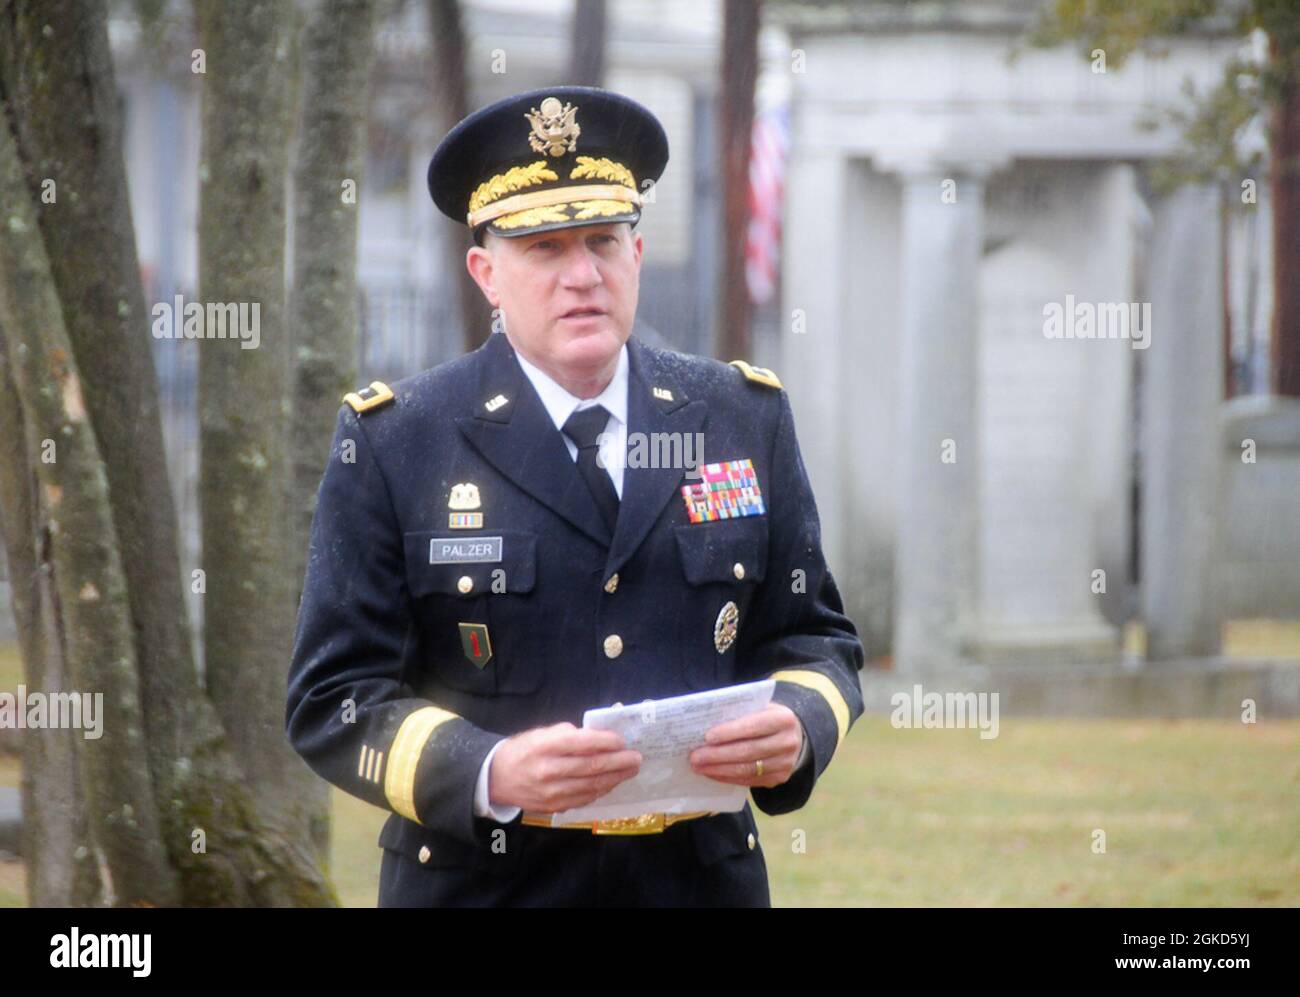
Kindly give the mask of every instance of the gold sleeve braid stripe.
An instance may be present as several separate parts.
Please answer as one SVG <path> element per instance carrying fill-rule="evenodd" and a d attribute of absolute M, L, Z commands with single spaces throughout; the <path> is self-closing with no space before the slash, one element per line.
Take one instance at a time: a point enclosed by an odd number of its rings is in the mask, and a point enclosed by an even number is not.
<path fill-rule="evenodd" d="M 779 681 L 785 681 L 805 687 L 819 693 L 827 703 L 834 715 L 837 727 L 837 751 L 848 730 L 850 721 L 850 709 L 839 689 L 831 679 L 822 673 L 809 669 L 788 669 L 773 673 L 767 677 Z"/>
<path fill-rule="evenodd" d="M 404 719 L 391 746 L 384 786 L 385 795 L 394 811 L 420 824 L 414 805 L 415 781 L 419 762 L 425 745 L 435 729 L 450 720 L 459 718 L 455 714 L 434 705 L 415 710 Z"/>

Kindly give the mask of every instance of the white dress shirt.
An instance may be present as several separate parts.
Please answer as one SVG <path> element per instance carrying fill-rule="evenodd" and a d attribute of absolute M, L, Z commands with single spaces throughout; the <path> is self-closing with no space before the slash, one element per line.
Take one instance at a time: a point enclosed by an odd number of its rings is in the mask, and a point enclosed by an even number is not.
<path fill-rule="evenodd" d="M 572 458 L 576 463 L 578 452 L 576 444 L 561 431 L 573 412 L 601 405 L 610 413 L 598 453 L 598 462 L 605 467 L 611 477 L 620 500 L 622 496 L 627 435 L 628 387 L 628 350 L 625 342 L 620 351 L 615 372 L 610 382 L 597 397 L 579 400 L 516 350 L 516 356 L 560 434 Z"/>
<path fill-rule="evenodd" d="M 627 446 L 628 379 L 628 350 L 625 342 L 620 349 L 616 370 L 609 384 L 599 395 L 589 399 L 578 399 L 516 350 L 515 355 L 563 439 L 572 460 L 577 461 L 578 447 L 561 430 L 573 412 L 599 405 L 603 406 L 610 414 L 597 459 L 608 471 L 621 501 Z M 500 807 L 490 805 L 488 792 L 490 764 L 501 742 L 497 743 L 485 758 L 480 770 L 474 796 L 474 810 L 477 816 L 489 817 L 503 824 L 512 820 L 522 811 L 518 806 Z M 803 741 L 796 769 L 804 763 L 808 754 L 807 738 L 803 735 Z"/>

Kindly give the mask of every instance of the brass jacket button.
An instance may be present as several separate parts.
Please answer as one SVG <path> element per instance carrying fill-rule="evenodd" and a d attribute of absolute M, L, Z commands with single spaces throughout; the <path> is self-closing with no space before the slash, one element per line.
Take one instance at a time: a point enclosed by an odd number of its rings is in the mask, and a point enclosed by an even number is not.
<path fill-rule="evenodd" d="M 606 593 L 613 594 L 617 587 L 619 580 L 619 576 L 617 572 L 615 572 L 604 585 L 604 590 Z"/>
<path fill-rule="evenodd" d="M 747 835 L 747 845 L 750 850 L 753 850 L 756 846 L 756 840 L 754 835 L 752 832 Z"/>
<path fill-rule="evenodd" d="M 745 570 L 743 564 L 740 562 L 736 562 L 733 567 L 733 574 L 737 580 L 742 580 L 745 575 Z"/>
<path fill-rule="evenodd" d="M 421 846 L 418 853 L 418 859 L 421 864 L 426 864 L 431 857 L 430 849 L 426 846 Z"/>
<path fill-rule="evenodd" d="M 617 657 L 621 654 L 623 647 L 623 643 L 621 637 L 617 634 L 611 634 L 604 639 L 604 651 L 607 657 L 612 659 Z"/>
<path fill-rule="evenodd" d="M 473 587 L 473 581 L 471 577 L 467 575 L 460 577 L 457 584 L 458 588 L 461 593 L 469 593 Z"/>

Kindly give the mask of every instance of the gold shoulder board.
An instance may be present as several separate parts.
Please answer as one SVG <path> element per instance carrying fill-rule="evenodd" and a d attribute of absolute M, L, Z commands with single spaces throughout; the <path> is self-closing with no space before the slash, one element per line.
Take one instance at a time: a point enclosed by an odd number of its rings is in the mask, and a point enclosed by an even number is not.
<path fill-rule="evenodd" d="M 374 381 L 367 387 L 355 392 L 349 392 L 344 396 L 343 401 L 352 407 L 356 413 L 360 414 L 377 409 L 394 400 L 394 395 L 391 389 L 381 381 Z"/>
<path fill-rule="evenodd" d="M 753 366 L 742 360 L 734 360 L 729 363 L 739 368 L 747 379 L 771 387 L 780 389 L 782 385 L 779 379 L 770 369 Z"/>

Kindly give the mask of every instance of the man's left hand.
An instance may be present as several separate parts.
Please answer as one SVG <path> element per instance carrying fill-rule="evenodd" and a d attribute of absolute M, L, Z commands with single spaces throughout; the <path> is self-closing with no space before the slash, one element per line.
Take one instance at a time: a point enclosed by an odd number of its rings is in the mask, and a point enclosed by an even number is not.
<path fill-rule="evenodd" d="M 711 727 L 706 734 L 707 744 L 691 752 L 690 759 L 693 771 L 721 782 L 747 786 L 773 787 L 782 784 L 790 777 L 802 748 L 803 734 L 802 726 L 796 714 L 785 705 L 773 703 L 761 711 Z M 762 760 L 762 774 L 758 776 L 756 762 Z"/>

